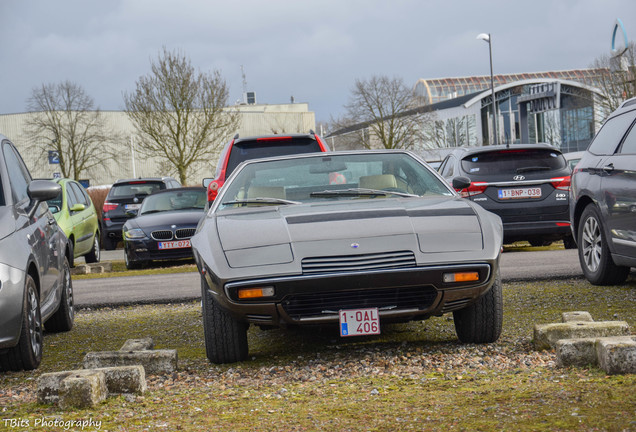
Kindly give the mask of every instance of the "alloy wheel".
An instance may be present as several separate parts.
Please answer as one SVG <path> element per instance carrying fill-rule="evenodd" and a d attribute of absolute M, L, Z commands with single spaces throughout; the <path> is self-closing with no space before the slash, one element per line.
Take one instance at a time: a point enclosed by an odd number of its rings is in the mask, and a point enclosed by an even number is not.
<path fill-rule="evenodd" d="M 585 220 L 583 228 L 582 239 L 582 251 L 585 264 L 591 272 L 595 272 L 598 270 L 600 263 L 602 251 L 602 235 L 599 223 L 594 217 L 590 217 Z"/>
<path fill-rule="evenodd" d="M 28 329 L 30 336 L 31 351 L 32 351 L 34 358 L 38 358 L 41 353 L 43 342 L 43 335 L 41 317 L 39 309 L 39 303 L 36 292 L 34 287 L 29 287 L 28 294 L 27 315 L 28 325 Z"/>

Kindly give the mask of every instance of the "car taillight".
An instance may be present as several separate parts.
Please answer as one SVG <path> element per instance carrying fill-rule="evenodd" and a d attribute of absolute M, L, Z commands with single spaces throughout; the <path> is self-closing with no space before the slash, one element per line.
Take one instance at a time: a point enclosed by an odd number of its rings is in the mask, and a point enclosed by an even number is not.
<path fill-rule="evenodd" d="M 566 177 L 552 178 L 550 180 L 551 183 L 554 188 L 559 190 L 568 191 L 570 187 L 571 180 L 571 176 L 564 176 Z"/>
<path fill-rule="evenodd" d="M 215 180 L 211 182 L 210 182 L 207 189 L 207 196 L 208 202 L 210 202 L 214 201 L 218 194 L 218 190 L 219 190 L 223 183 L 223 182 L 219 180 Z"/>
<path fill-rule="evenodd" d="M 103 213 L 113 210 L 115 210 L 118 206 L 118 204 L 116 203 L 104 202 L 102 210 Z"/>
<path fill-rule="evenodd" d="M 466 198 L 484 193 L 487 187 L 488 187 L 488 183 L 482 182 L 472 182 L 468 188 L 458 191 L 462 197 Z"/>

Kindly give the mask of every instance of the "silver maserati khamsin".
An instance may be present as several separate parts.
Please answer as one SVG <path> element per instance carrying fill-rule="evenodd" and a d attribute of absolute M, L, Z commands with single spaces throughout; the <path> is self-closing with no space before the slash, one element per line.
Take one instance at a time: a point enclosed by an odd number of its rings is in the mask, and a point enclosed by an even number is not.
<path fill-rule="evenodd" d="M 502 242 L 502 225 L 499 217 L 464 199 L 419 157 L 407 151 L 358 151 L 301 155 L 248 161 L 239 166 L 227 181 L 205 217 L 201 221 L 191 242 L 201 279 L 204 332 L 207 357 L 215 364 L 245 360 L 248 355 L 247 329 L 250 323 L 260 326 L 332 325 L 341 337 L 378 334 L 385 323 L 424 319 L 452 312 L 458 337 L 462 342 L 487 343 L 498 340 L 502 324 L 502 291 L 498 271 Z M 453 186 L 459 189 L 470 184 L 469 178 L 457 178 Z"/>

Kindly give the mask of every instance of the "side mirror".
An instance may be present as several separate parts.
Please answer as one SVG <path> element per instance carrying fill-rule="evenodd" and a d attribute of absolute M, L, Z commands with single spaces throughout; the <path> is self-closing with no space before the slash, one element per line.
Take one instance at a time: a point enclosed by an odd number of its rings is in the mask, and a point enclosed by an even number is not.
<path fill-rule="evenodd" d="M 84 204 L 80 203 L 75 203 L 70 209 L 71 212 L 78 212 L 82 211 L 86 209 L 86 207 Z"/>
<path fill-rule="evenodd" d="M 466 189 L 471 185 L 471 181 L 470 178 L 463 176 L 459 176 L 452 179 L 452 186 L 455 190 L 460 191 L 464 189 Z"/>
<path fill-rule="evenodd" d="M 32 201 L 33 201 L 31 210 L 29 212 L 28 217 L 32 218 L 41 202 L 56 198 L 61 192 L 61 186 L 54 182 L 46 180 L 34 180 L 27 186 L 27 194 Z"/>
<path fill-rule="evenodd" d="M 126 210 L 125 215 L 129 218 L 133 218 L 137 216 L 139 210 L 137 209 L 129 209 L 131 210 Z"/>

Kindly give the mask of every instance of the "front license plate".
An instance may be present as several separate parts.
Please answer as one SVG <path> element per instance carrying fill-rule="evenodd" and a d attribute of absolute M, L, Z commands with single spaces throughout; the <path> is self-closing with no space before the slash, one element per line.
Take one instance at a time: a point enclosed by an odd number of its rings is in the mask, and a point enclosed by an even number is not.
<path fill-rule="evenodd" d="M 191 247 L 191 243 L 189 239 L 185 240 L 171 241 L 162 242 L 158 242 L 158 248 L 161 250 L 170 249 L 174 249 L 187 248 Z"/>
<path fill-rule="evenodd" d="M 511 199 L 516 199 L 541 198 L 541 188 L 521 188 L 517 189 L 502 189 L 498 190 L 498 198 L 502 200 Z"/>
<path fill-rule="evenodd" d="M 361 309 L 343 310 L 339 311 L 340 329 L 340 335 L 343 337 L 352 336 L 367 335 L 380 334 L 380 326 L 378 310 L 377 308 L 369 308 L 367 309 Z"/>

